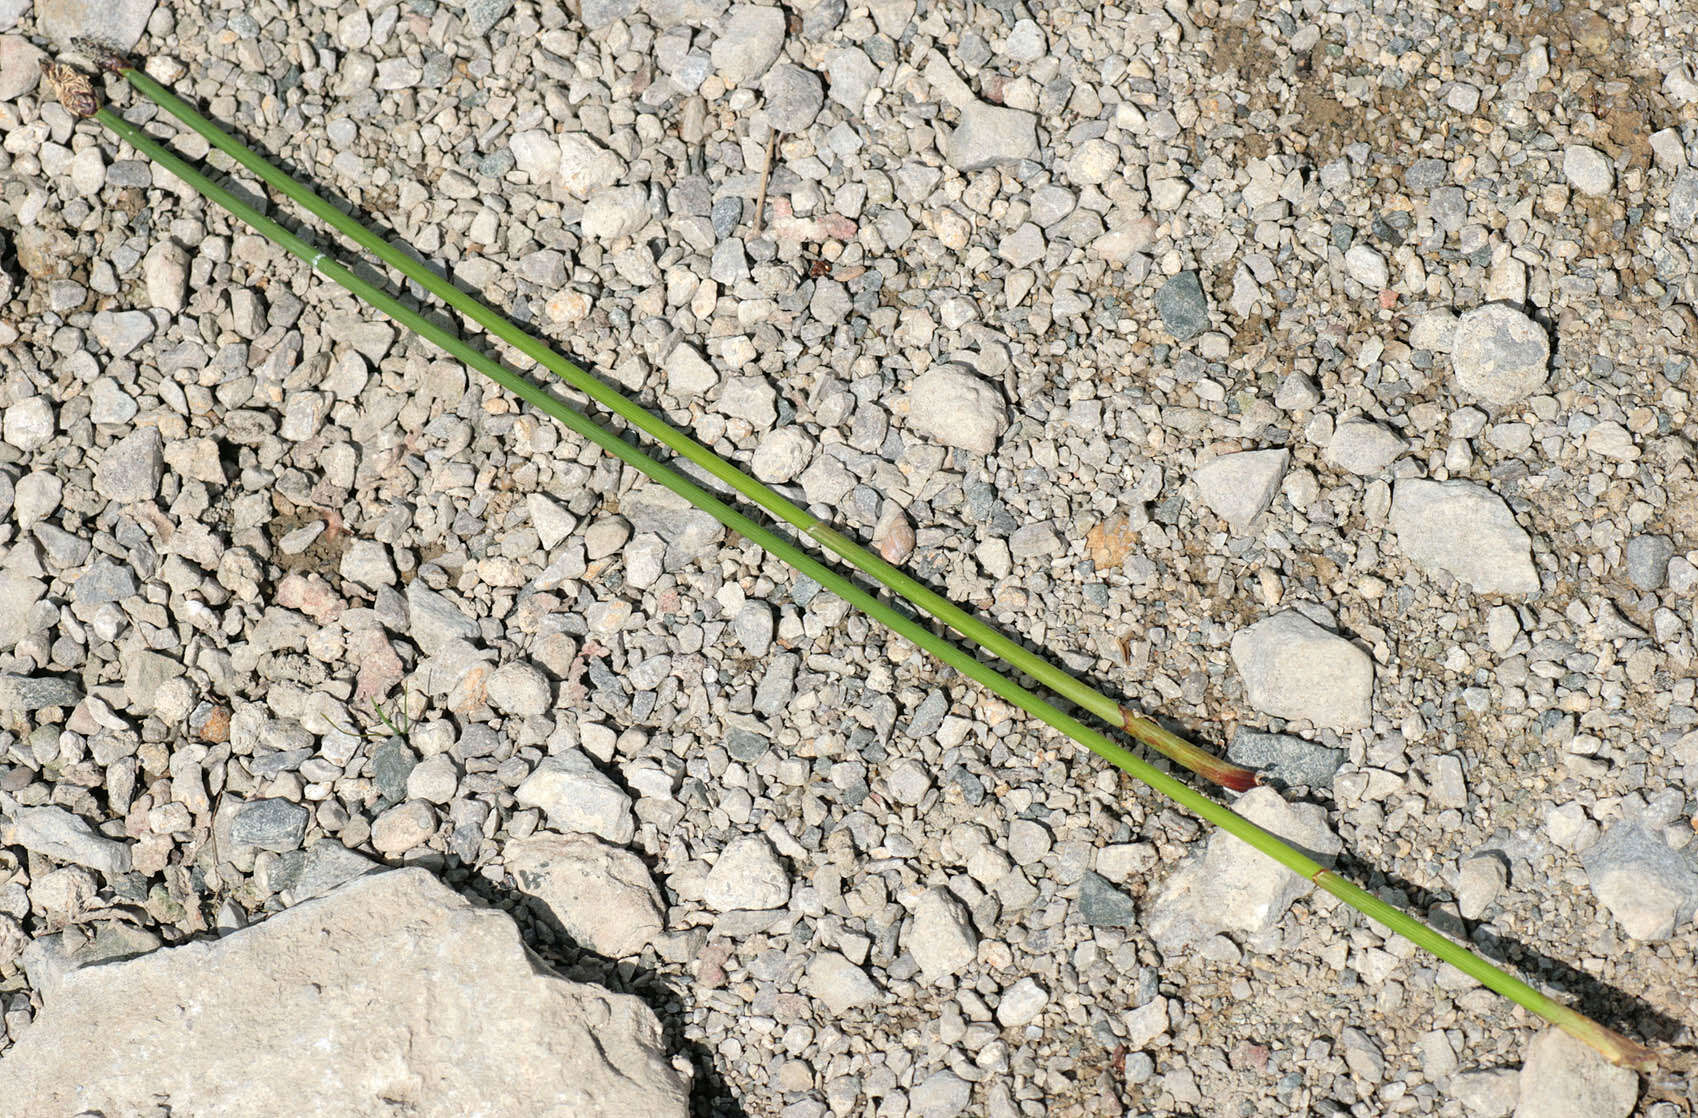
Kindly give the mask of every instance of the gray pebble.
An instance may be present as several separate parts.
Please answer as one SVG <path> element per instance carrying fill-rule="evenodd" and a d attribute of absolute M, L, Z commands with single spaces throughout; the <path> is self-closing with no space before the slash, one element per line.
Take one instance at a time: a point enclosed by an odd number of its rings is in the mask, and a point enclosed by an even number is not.
<path fill-rule="evenodd" d="M 474 37 L 484 37 L 493 27 L 511 11 L 514 5 L 514 0 L 470 0 L 465 9 L 465 30 Z"/>
<path fill-rule="evenodd" d="M 373 847 L 380 853 L 392 856 L 398 856 L 423 845 L 437 830 L 437 814 L 430 805 L 420 800 L 409 800 L 385 811 L 372 822 L 371 839 Z"/>
<path fill-rule="evenodd" d="M 406 798 L 410 776 L 418 762 L 418 756 L 405 740 L 397 736 L 388 738 L 377 747 L 372 756 L 373 779 L 382 803 L 395 803 Z"/>
<path fill-rule="evenodd" d="M 116 187 L 145 188 L 153 186 L 152 164 L 145 160 L 117 160 L 108 168 L 106 180 L 107 184 Z"/>
<path fill-rule="evenodd" d="M 297 849 L 304 838 L 310 815 L 304 806 L 279 798 L 266 798 L 242 802 L 235 807 L 228 826 L 228 837 L 235 847 L 281 852 Z"/>
<path fill-rule="evenodd" d="M 1640 1088 L 1639 1077 L 1632 1069 L 1609 1064 L 1599 1052 L 1554 1026 L 1543 1029 L 1529 1046 L 1519 1075 L 1516 1118 L 1625 1118 L 1633 1112 Z"/>
<path fill-rule="evenodd" d="M 840 1015 L 877 1001 L 879 994 L 878 988 L 860 967 L 852 963 L 839 952 L 827 951 L 817 955 L 808 963 L 806 991 L 822 1002 L 833 1015 Z"/>
<path fill-rule="evenodd" d="M 120 312 L 102 311 L 95 315 L 91 325 L 91 332 L 97 341 L 114 357 L 125 357 L 154 335 L 155 329 L 154 321 L 149 315 L 141 311 L 124 311 Z"/>
<path fill-rule="evenodd" d="M 48 56 L 20 35 L 5 35 L 0 37 L 0 102 L 14 101 L 35 89 L 41 77 L 41 63 Z"/>
<path fill-rule="evenodd" d="M 823 40 L 841 24 L 847 13 L 846 0 L 813 0 L 815 2 L 803 5 L 803 36 L 811 40 Z"/>
<path fill-rule="evenodd" d="M 710 49 L 714 69 L 731 85 L 747 85 L 761 78 L 777 59 L 782 49 L 785 35 L 785 16 L 780 8 L 739 3 L 731 8 L 722 30 Z"/>
<path fill-rule="evenodd" d="M 278 883 L 285 903 L 294 904 L 322 895 L 344 883 L 378 868 L 378 863 L 333 839 L 325 838 L 315 842 L 298 856 L 285 854 L 283 861 L 286 866 L 293 866 L 286 879 Z"/>
<path fill-rule="evenodd" d="M 1615 823 L 1582 857 L 1590 888 L 1629 936 L 1642 941 L 1656 942 L 1669 939 L 1698 912 L 1698 865 L 1694 864 L 1691 845 L 1679 852 L 1669 847 L 1657 833 L 1634 820 Z"/>
<path fill-rule="evenodd" d="M 728 238 L 742 221 L 744 202 L 742 198 L 734 196 L 722 196 L 712 203 L 710 218 L 713 229 L 718 238 Z M 714 254 L 715 263 L 711 265 L 710 271 L 720 270 L 722 266 L 718 263 L 719 249 L 717 245 Z M 731 261 L 727 261 L 723 267 L 729 270 L 732 266 Z M 740 243 L 737 250 L 741 253 Z"/>
<path fill-rule="evenodd" d="M 1636 588 L 1646 591 L 1655 591 L 1661 589 L 1666 580 L 1670 562 L 1675 554 L 1675 547 L 1668 537 L 1656 535 L 1639 535 L 1629 540 L 1625 548 L 1625 559 L 1628 577 Z"/>
<path fill-rule="evenodd" d="M 1581 193 L 1595 197 L 1605 196 L 1612 191 L 1615 181 L 1614 171 L 1609 159 L 1596 149 L 1586 145 L 1571 144 L 1564 151 L 1562 164 L 1563 176 Z"/>
<path fill-rule="evenodd" d="M 56 805 L 17 809 L 9 820 L 0 816 L 0 843 L 17 846 L 54 860 L 86 867 L 108 875 L 127 873 L 131 867 L 131 853 L 128 845 L 102 836 L 82 818 Z"/>
<path fill-rule="evenodd" d="M 674 570 L 704 553 L 723 539 L 724 527 L 711 515 L 696 508 L 686 499 L 657 484 L 650 484 L 627 494 L 620 508 L 636 533 L 654 533 L 667 542 L 666 566 L 670 570 Z"/>
<path fill-rule="evenodd" d="M 924 740 L 937 733 L 949 711 L 949 703 L 947 695 L 941 689 L 933 689 L 927 693 L 924 699 L 914 711 L 903 732 L 912 738 Z"/>
<path fill-rule="evenodd" d="M 1365 244 L 1356 243 L 1344 255 L 1345 268 L 1353 278 L 1371 291 L 1376 292 L 1386 287 L 1389 282 L 1389 268 L 1384 256 Z"/>
<path fill-rule="evenodd" d="M 826 56 L 826 67 L 829 80 L 829 97 L 858 118 L 868 96 L 876 86 L 879 78 L 879 69 L 862 50 L 852 46 L 844 46 L 832 50 Z"/>
<path fill-rule="evenodd" d="M 1335 774 L 1348 755 L 1345 750 L 1326 747 L 1294 736 L 1261 732 L 1240 728 L 1236 732 L 1227 752 L 1228 758 L 1237 764 L 1256 769 L 1263 778 L 1269 778 L 1288 786 L 1300 786 L 1315 789 L 1330 788 Z"/>
<path fill-rule="evenodd" d="M 393 586 L 397 580 L 397 575 L 387 547 L 378 541 L 370 540 L 356 540 L 350 543 L 341 560 L 339 571 L 343 578 L 371 590 L 386 586 Z"/>
<path fill-rule="evenodd" d="M 1283 718 L 1306 719 L 1318 727 L 1357 728 L 1370 725 L 1374 672 L 1372 660 L 1354 644 L 1322 628 L 1300 612 L 1289 609 L 1237 633 L 1231 640 L 1231 658 L 1244 680 L 1250 703 L 1257 709 Z"/>
<path fill-rule="evenodd" d="M 595 192 L 584 209 L 580 225 L 586 238 L 605 242 L 612 242 L 635 233 L 648 223 L 651 215 L 648 192 L 642 186 L 629 185 L 604 187 Z"/>
<path fill-rule="evenodd" d="M 1037 1018 L 1049 1001 L 1049 993 L 1033 978 L 1028 976 L 1020 979 L 1002 993 L 996 1012 L 997 1021 L 1005 1028 L 1017 1028 L 1028 1024 Z"/>
<path fill-rule="evenodd" d="M 1686 168 L 1677 173 L 1669 193 L 1669 223 L 1671 230 L 1678 234 L 1689 231 L 1698 219 L 1698 170 Z"/>
<path fill-rule="evenodd" d="M 975 963 L 978 939 L 969 912 L 956 896 L 943 886 L 927 889 L 915 903 L 914 915 L 905 942 L 927 982 L 936 983 L 956 974 Z"/>
<path fill-rule="evenodd" d="M 951 1071 L 941 1070 L 933 1073 L 913 1088 L 908 1094 L 909 1112 L 919 1118 L 952 1118 L 968 1112 L 972 1102 L 972 1084 Z"/>
<path fill-rule="evenodd" d="M 94 423 L 118 425 L 127 423 L 137 414 L 138 408 L 137 402 L 109 377 L 101 377 L 90 386 L 90 418 Z"/>
<path fill-rule="evenodd" d="M 1448 572 L 1478 593 L 1534 594 L 1541 586 L 1531 558 L 1529 535 L 1521 528 L 1503 500 L 1481 485 L 1463 481 L 1435 482 L 1419 479 L 1405 479 L 1396 484 L 1389 516 L 1400 550 L 1422 569 Z"/>
<path fill-rule="evenodd" d="M 710 261 L 710 276 L 715 282 L 727 285 L 734 285 L 747 279 L 749 274 L 748 262 L 743 242 L 737 238 L 729 238 L 716 246 Z M 740 215 L 742 207 L 741 201 L 737 199 L 736 212 Z M 728 235 L 734 227 L 732 223 L 725 228 Z M 703 388 L 696 391 L 707 391 Z"/>
<path fill-rule="evenodd" d="M 1204 503 L 1240 535 L 1246 534 L 1256 519 L 1273 502 L 1290 462 L 1289 451 L 1281 450 L 1251 451 L 1222 455 L 1197 470 L 1191 477 Z"/>
<path fill-rule="evenodd" d="M 1378 424 L 1364 420 L 1349 420 L 1339 424 L 1326 448 L 1325 458 L 1331 464 L 1360 476 L 1370 477 L 1381 473 L 1408 448 L 1408 442 Z"/>
<path fill-rule="evenodd" d="M 135 595 L 139 588 L 134 573 L 129 567 L 105 560 L 101 560 L 91 565 L 76 581 L 73 588 L 73 598 L 79 602 L 92 605 L 121 601 Z"/>
<path fill-rule="evenodd" d="M 1442 184 L 1449 174 L 1449 165 L 1445 160 L 1436 158 L 1422 158 L 1414 161 L 1406 170 L 1403 177 L 1404 185 L 1411 190 L 1429 190 Z"/>
<path fill-rule="evenodd" d="M 734 616 L 732 624 L 738 640 L 750 655 L 758 657 L 764 656 L 771 647 L 775 625 L 771 607 L 762 602 L 746 601 Z"/>
<path fill-rule="evenodd" d="M 579 520 L 556 501 L 541 493 L 532 493 L 527 496 L 527 508 L 533 526 L 544 549 L 553 550 L 568 538 L 576 529 Z"/>
<path fill-rule="evenodd" d="M 903 758 L 893 766 L 887 780 L 887 785 L 891 795 L 898 803 L 909 805 L 919 805 L 932 787 L 931 773 L 926 766 L 911 758 Z"/>
<path fill-rule="evenodd" d="M 72 681 L 52 676 L 30 676 L 15 674 L 0 675 L 0 713 L 11 715 L 22 715 L 53 707 L 70 708 L 78 704 L 83 698 L 83 691 Z"/>
<path fill-rule="evenodd" d="M 1027 819 L 1016 819 L 1011 823 L 1008 844 L 1008 853 L 1016 865 L 1027 866 L 1038 862 L 1052 849 L 1053 837 L 1048 829 L 1038 822 Z"/>
<path fill-rule="evenodd" d="M 1033 19 L 1023 18 L 1016 21 L 1013 28 L 1004 43 L 1003 53 L 1013 61 L 1027 63 L 1034 62 L 1043 57 L 1047 49 L 1046 37 L 1038 24 Z"/>
<path fill-rule="evenodd" d="M 28 396 L 6 408 L 0 426 L 0 434 L 9 445 L 23 452 L 33 451 L 48 442 L 56 432 L 56 415 L 51 402 L 45 396 Z"/>
<path fill-rule="evenodd" d="M 1191 270 L 1177 274 L 1166 281 L 1155 296 L 1156 309 L 1169 333 L 1178 340 L 1186 341 L 1207 329 L 1210 323 L 1209 304 L 1197 274 Z"/>
<path fill-rule="evenodd" d="M 715 409 L 730 416 L 744 420 L 757 430 L 769 429 L 776 420 L 776 393 L 765 378 L 757 376 L 729 377 L 725 383 Z"/>
<path fill-rule="evenodd" d="M 790 878 L 769 841 L 762 836 L 744 835 L 732 840 L 720 853 L 704 883 L 704 898 L 709 907 L 719 912 L 743 909 L 761 910 L 779 908 L 787 904 L 790 896 Z"/>
<path fill-rule="evenodd" d="M 630 842 L 635 833 L 631 796 L 599 771 L 583 753 L 574 750 L 562 755 L 545 758 L 513 793 L 521 805 L 541 808 L 546 812 L 551 825 L 562 831 L 593 834 L 619 846 Z"/>
<path fill-rule="evenodd" d="M 1507 881 L 1507 869 L 1502 858 L 1493 853 L 1465 859 L 1460 866 L 1457 882 L 1457 897 L 1458 909 L 1463 919 L 1478 920 L 1500 894 Z"/>
<path fill-rule="evenodd" d="M 185 249 L 171 241 L 161 241 L 150 249 L 143 262 L 144 281 L 150 305 L 174 314 L 180 313 L 184 306 L 188 279 L 189 255 Z M 147 332 L 151 335 L 152 325 L 149 319 Z"/>
<path fill-rule="evenodd" d="M 767 670 L 757 688 L 754 703 L 757 712 L 774 717 L 787 707 L 795 693 L 795 679 L 798 667 L 797 657 L 793 654 L 785 653 L 769 657 Z"/>
<path fill-rule="evenodd" d="M 727 753 L 734 759 L 747 764 L 756 762 L 770 750 L 770 740 L 767 736 L 747 727 L 732 727 L 727 732 L 725 746 Z"/>
<path fill-rule="evenodd" d="M 439 753 L 418 763 L 407 774 L 404 792 L 406 798 L 425 801 L 436 804 L 446 804 L 453 799 L 458 788 L 459 774 L 453 758 L 448 753 Z"/>
<path fill-rule="evenodd" d="M 552 689 L 545 674 L 533 664 L 521 661 L 507 664 L 494 673 L 488 684 L 489 702 L 497 709 L 521 718 L 535 717 L 546 712 L 552 703 Z"/>
<path fill-rule="evenodd" d="M 1468 208 L 1465 191 L 1461 187 L 1442 186 L 1433 190 L 1429 200 L 1429 210 L 1438 229 L 1446 233 L 1456 233 L 1462 229 L 1467 220 Z"/>
<path fill-rule="evenodd" d="M 916 380 L 912 388 L 909 422 L 915 429 L 945 446 L 959 447 L 981 455 L 991 454 L 996 448 L 998 438 L 1008 425 L 1008 414 L 1002 398 L 989 383 L 959 364 L 934 365 Z"/>
<path fill-rule="evenodd" d="M 636 854 L 581 837 L 535 836 L 510 844 L 505 853 L 506 867 L 525 894 L 539 901 L 573 940 L 608 958 L 621 958 L 637 954 L 664 930 L 663 900 L 646 866 Z"/>
<path fill-rule="evenodd" d="M 1087 925 L 1095 927 L 1132 927 L 1136 921 L 1136 906 L 1132 899 L 1102 876 L 1094 872 L 1086 872 L 1079 880 L 1077 901 L 1080 917 Z"/>
<path fill-rule="evenodd" d="M 598 30 L 635 13 L 640 5 L 640 0 L 583 0 L 580 6 L 580 14 L 586 28 L 592 31 Z"/>

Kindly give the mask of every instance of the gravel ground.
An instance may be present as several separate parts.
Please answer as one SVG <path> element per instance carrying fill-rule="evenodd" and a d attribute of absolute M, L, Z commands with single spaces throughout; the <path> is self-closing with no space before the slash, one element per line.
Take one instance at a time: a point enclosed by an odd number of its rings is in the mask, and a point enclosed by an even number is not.
<path fill-rule="evenodd" d="M 1679 1075 L 1543 1102 L 1534 1019 L 1227 842 L 854 614 L 843 603 L 390 326 L 44 96 L 33 45 L 90 27 L 143 50 L 149 70 L 591 367 L 1003 627 L 1116 693 L 1282 778 L 1240 806 L 1380 892 L 1635 1036 L 1691 1043 L 1698 828 L 1698 464 L 1692 443 L 1698 316 L 1698 88 L 1689 15 L 1679 5 L 1193 4 L 732 6 L 720 0 L 234 4 L 0 0 L 0 720 L 0 1049 L 31 1024 L 45 955 L 85 962 L 240 925 L 303 897 L 331 848 L 424 867 L 517 913 L 566 972 L 644 995 L 697 1071 L 697 1109 L 710 1114 L 1509 1114 L 1691 1114 Z M 764 213 L 754 210 L 775 129 Z"/>

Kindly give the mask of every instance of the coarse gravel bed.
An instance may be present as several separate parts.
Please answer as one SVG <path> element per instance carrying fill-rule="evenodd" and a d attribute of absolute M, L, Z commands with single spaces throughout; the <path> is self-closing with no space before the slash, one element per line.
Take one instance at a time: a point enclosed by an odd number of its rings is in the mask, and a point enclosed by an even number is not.
<path fill-rule="evenodd" d="M 642 996 L 694 1073 L 694 1110 L 724 1115 L 1691 1115 L 1689 1071 L 1678 1064 L 1626 1084 L 1544 1045 L 1536 1019 L 1200 825 L 611 459 L 392 326 L 46 95 L 35 48 L 90 29 L 138 50 L 151 74 L 599 374 L 1025 643 L 1199 740 L 1281 777 L 1244 806 L 1375 891 L 1635 1038 L 1690 1047 L 1698 901 L 1698 462 L 1693 443 L 1698 290 L 1698 89 L 1690 21 L 1679 5 L 1266 3 L 749 5 L 693 0 L 174 3 L 0 0 L 0 1054 L 41 1012 L 40 959 L 87 962 L 239 928 L 298 901 L 322 839 L 508 909 L 562 973 Z M 550 865 L 572 859 L 627 886 L 575 916 L 526 900 Z M 109 79 L 124 114 L 195 158 L 207 145 Z M 52 805 L 94 827 L 23 835 L 22 812 Z"/>

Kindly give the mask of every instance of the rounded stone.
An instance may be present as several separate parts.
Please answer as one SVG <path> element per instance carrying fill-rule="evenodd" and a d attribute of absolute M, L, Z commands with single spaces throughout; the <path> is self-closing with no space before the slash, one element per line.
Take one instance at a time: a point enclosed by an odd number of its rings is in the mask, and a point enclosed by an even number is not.
<path fill-rule="evenodd" d="M 773 127 L 783 133 L 796 133 L 806 130 L 813 122 L 824 104 L 824 93 L 820 80 L 814 73 L 789 63 L 780 63 L 768 72 L 762 84 L 767 113 Z"/>
<path fill-rule="evenodd" d="M 1542 388 L 1547 382 L 1550 342 L 1542 327 L 1514 308 L 1503 304 L 1491 304 L 1474 309 L 1462 316 L 1453 341 L 1453 362 L 1458 384 L 1465 392 L 1493 404 L 1516 403 Z"/>
<path fill-rule="evenodd" d="M 372 823 L 371 840 L 374 848 L 380 853 L 393 856 L 402 854 L 424 844 L 435 832 L 437 825 L 437 816 L 430 804 L 417 800 L 410 800 L 387 810 Z"/>
<path fill-rule="evenodd" d="M 5 441 L 20 451 L 28 452 L 37 449 L 52 438 L 56 430 L 55 414 L 51 403 L 45 396 L 30 396 L 5 409 L 3 422 L 0 426 Z"/>
<path fill-rule="evenodd" d="M 1571 145 L 1565 150 L 1563 160 L 1563 175 L 1581 193 L 1594 197 L 1600 197 L 1609 194 L 1615 185 L 1614 170 L 1608 158 L 1596 149 L 1585 145 Z"/>
<path fill-rule="evenodd" d="M 813 458 L 813 439 L 794 426 L 781 426 L 777 431 L 765 434 L 754 450 L 754 475 L 768 484 L 780 484 L 793 479 L 806 469 Z"/>
<path fill-rule="evenodd" d="M 1114 174 L 1120 159 L 1119 149 L 1112 143 L 1103 139 L 1095 139 L 1084 142 L 1068 161 L 1067 168 L 1069 179 L 1078 185 L 1099 185 L 1108 181 Z"/>
<path fill-rule="evenodd" d="M 488 687 L 488 699 L 498 710 L 520 717 L 531 717 L 540 715 L 548 709 L 552 697 L 549 682 L 541 671 L 529 663 L 515 662 L 504 666 L 491 677 Z"/>
<path fill-rule="evenodd" d="M 1367 245 L 1355 244 L 1344 254 L 1344 264 L 1350 275 L 1365 287 L 1375 291 L 1383 290 L 1388 286 L 1390 279 L 1389 267 L 1384 256 Z"/>
<path fill-rule="evenodd" d="M 1006 406 L 993 386 L 961 365 L 945 364 L 931 368 L 914 382 L 909 419 L 910 426 L 944 446 L 957 447 L 981 455 L 990 455 L 996 448 L 997 439 L 1009 424 Z"/>

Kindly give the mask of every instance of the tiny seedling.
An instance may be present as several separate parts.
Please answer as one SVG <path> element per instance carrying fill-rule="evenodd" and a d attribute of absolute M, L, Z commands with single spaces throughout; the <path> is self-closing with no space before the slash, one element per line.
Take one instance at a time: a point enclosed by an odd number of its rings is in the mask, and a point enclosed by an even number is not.
<path fill-rule="evenodd" d="M 386 740 L 392 738 L 406 740 L 418 720 L 409 713 L 412 706 L 412 693 L 410 687 L 398 702 L 386 706 L 374 696 L 370 702 L 371 712 L 379 724 L 356 729 L 343 727 L 342 731 L 350 736 L 367 740 Z"/>

